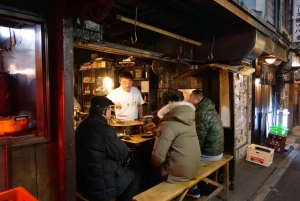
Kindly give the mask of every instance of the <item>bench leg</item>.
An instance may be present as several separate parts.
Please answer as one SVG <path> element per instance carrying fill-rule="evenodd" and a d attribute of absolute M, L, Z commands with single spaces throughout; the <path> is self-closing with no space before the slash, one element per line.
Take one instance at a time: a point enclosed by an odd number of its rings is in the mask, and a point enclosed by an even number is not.
<path fill-rule="evenodd" d="M 222 185 L 208 178 L 204 178 L 206 179 L 203 179 L 203 181 L 208 183 L 217 187 L 217 188 L 204 199 L 206 201 L 213 199 L 217 195 L 224 190 L 224 185 Z"/>
<path fill-rule="evenodd" d="M 226 200 L 229 201 L 229 163 L 226 163 L 224 166 L 224 188 L 226 195 Z"/>
<path fill-rule="evenodd" d="M 182 201 L 187 193 L 189 189 L 189 188 L 185 190 L 181 196 L 179 200 L 180 201 Z"/>
<path fill-rule="evenodd" d="M 217 170 L 211 174 L 211 178 L 210 179 L 216 182 L 218 181 L 218 170 Z"/>

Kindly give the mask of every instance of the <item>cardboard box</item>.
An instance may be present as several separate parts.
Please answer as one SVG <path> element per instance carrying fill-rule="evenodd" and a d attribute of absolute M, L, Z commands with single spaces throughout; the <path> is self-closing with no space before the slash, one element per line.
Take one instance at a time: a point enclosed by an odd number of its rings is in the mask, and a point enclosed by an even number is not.
<path fill-rule="evenodd" d="M 254 163 L 268 167 L 272 164 L 274 155 L 274 149 L 258 145 L 254 144 L 252 144 L 247 147 L 247 153 L 246 160 Z"/>
<path fill-rule="evenodd" d="M 104 68 L 109 67 L 112 63 L 114 61 L 110 60 L 106 59 L 108 60 L 106 60 L 102 58 L 98 58 L 94 60 L 93 63 L 93 67 L 96 68 Z"/>
<path fill-rule="evenodd" d="M 149 92 L 149 81 L 141 81 L 141 92 Z"/>

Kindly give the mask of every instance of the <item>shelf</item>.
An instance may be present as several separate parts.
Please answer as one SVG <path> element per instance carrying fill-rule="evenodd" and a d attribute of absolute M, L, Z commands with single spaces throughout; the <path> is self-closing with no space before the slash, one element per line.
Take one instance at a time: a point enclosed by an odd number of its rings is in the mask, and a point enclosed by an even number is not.
<path fill-rule="evenodd" d="M 93 82 L 83 82 L 83 84 L 96 84 Z"/>
<path fill-rule="evenodd" d="M 149 81 L 149 79 L 147 78 L 134 78 L 133 81 Z"/>
<path fill-rule="evenodd" d="M 83 69 L 79 69 L 79 71 L 85 71 L 98 70 L 104 70 L 108 69 L 105 67 L 101 67 L 103 68 L 91 68 Z"/>
<path fill-rule="evenodd" d="M 94 96 L 94 94 L 82 94 L 85 96 Z"/>

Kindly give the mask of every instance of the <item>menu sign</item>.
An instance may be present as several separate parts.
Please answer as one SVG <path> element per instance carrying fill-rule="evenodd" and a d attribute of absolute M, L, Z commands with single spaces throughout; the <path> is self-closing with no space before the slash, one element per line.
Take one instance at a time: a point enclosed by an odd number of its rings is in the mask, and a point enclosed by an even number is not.
<path fill-rule="evenodd" d="M 293 9 L 293 14 L 294 18 L 293 23 L 293 32 L 292 37 L 293 35 L 292 42 L 300 42 L 300 0 L 294 0 Z"/>

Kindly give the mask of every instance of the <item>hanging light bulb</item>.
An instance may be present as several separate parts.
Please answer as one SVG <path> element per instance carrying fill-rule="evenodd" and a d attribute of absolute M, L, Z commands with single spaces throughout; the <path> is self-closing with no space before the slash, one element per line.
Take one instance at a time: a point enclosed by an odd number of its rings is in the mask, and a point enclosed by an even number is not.
<path fill-rule="evenodd" d="M 103 88 L 105 93 L 108 93 L 112 91 L 113 87 L 113 82 L 111 78 L 107 77 L 106 76 L 103 80 Z"/>

